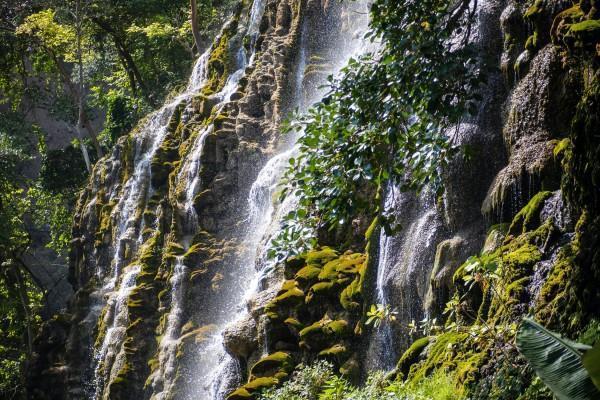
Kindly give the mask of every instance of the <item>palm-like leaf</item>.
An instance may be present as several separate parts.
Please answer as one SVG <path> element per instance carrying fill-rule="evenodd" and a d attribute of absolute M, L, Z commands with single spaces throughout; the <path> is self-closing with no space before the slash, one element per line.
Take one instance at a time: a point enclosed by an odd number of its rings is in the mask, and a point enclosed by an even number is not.
<path fill-rule="evenodd" d="M 519 350 L 527 359 L 540 378 L 553 392 L 559 400 L 595 400 L 600 399 L 600 392 L 594 385 L 582 362 L 582 350 L 588 350 L 589 346 L 580 345 L 562 338 L 558 335 L 551 332 L 531 319 L 525 318 L 517 335 L 517 346 Z"/>
<path fill-rule="evenodd" d="M 583 359 L 583 363 L 590 377 L 598 389 L 600 389 L 600 343 L 596 343 L 593 349 L 587 352 L 586 353 Z"/>

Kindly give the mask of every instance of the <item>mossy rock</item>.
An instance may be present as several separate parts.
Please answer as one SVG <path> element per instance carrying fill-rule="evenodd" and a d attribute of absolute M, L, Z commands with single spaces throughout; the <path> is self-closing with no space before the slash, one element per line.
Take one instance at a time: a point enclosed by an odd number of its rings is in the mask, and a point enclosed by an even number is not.
<path fill-rule="evenodd" d="M 252 380 L 244 386 L 245 389 L 252 393 L 260 391 L 267 388 L 272 387 L 279 384 L 279 380 L 274 377 L 261 377 Z"/>
<path fill-rule="evenodd" d="M 503 262 L 506 263 L 515 268 L 522 268 L 531 267 L 538 262 L 541 261 L 542 256 L 540 250 L 534 245 L 528 243 L 512 251 L 505 253 L 502 257 Z"/>
<path fill-rule="evenodd" d="M 253 377 L 273 377 L 276 373 L 281 371 L 286 373 L 293 369 L 292 358 L 290 354 L 285 352 L 276 352 L 260 359 L 259 361 L 254 364 L 250 370 L 250 375 Z"/>
<path fill-rule="evenodd" d="M 323 350 L 318 353 L 319 356 L 328 357 L 334 356 L 335 357 L 341 357 L 347 354 L 348 353 L 348 349 L 342 344 L 336 344 L 324 350 Z"/>
<path fill-rule="evenodd" d="M 353 253 L 353 254 L 341 256 L 340 258 L 330 261 L 325 264 L 319 276 L 319 280 L 332 280 L 336 278 L 341 274 L 345 274 L 350 275 L 359 273 L 365 261 L 365 255 L 358 253 Z"/>
<path fill-rule="evenodd" d="M 541 14 L 544 10 L 544 0 L 535 0 L 534 4 L 529 7 L 526 11 L 523 16 L 527 19 L 531 19 Z"/>
<path fill-rule="evenodd" d="M 335 290 L 338 286 L 336 282 L 319 282 L 312 286 L 309 290 L 308 294 L 305 299 L 305 302 L 308 303 L 312 302 L 315 296 L 324 297 L 337 297 L 337 291 Z"/>
<path fill-rule="evenodd" d="M 439 335 L 431 339 L 431 343 L 427 347 L 427 355 L 424 360 L 411 366 L 409 370 L 408 379 L 410 383 L 416 384 L 437 369 L 456 371 L 460 381 L 465 385 L 473 381 L 479 369 L 484 362 L 487 351 L 486 349 L 476 351 L 471 349 L 468 333 L 450 331 Z"/>
<path fill-rule="evenodd" d="M 285 324 L 290 327 L 301 330 L 304 326 L 301 322 L 294 318 L 290 317 L 284 321 L 284 325 Z"/>
<path fill-rule="evenodd" d="M 304 261 L 305 259 L 306 264 L 311 265 L 316 265 L 320 266 L 338 257 L 338 253 L 333 249 L 329 247 L 322 247 L 321 249 L 317 250 L 310 251 L 303 255 Z"/>
<path fill-rule="evenodd" d="M 305 282 L 312 281 L 316 280 L 319 276 L 321 271 L 321 269 L 317 267 L 310 265 L 308 265 L 303 268 L 299 270 L 295 276 L 296 280 Z"/>
<path fill-rule="evenodd" d="M 586 223 L 587 214 L 583 213 L 577 225 L 575 239 L 561 248 L 549 274 L 540 291 L 538 302 L 535 312 L 536 319 L 553 329 L 576 332 L 584 321 L 586 307 L 581 296 L 581 287 L 585 279 L 582 275 L 582 269 L 579 264 L 578 258 L 581 252 L 579 240 L 582 225 Z"/>
<path fill-rule="evenodd" d="M 352 311 L 356 310 L 360 308 L 360 301 L 358 298 L 361 293 L 360 279 L 356 279 L 343 290 L 340 295 L 340 303 L 345 310 Z"/>
<path fill-rule="evenodd" d="M 575 37 L 584 42 L 589 43 L 597 43 L 600 39 L 600 20 L 588 20 L 577 23 L 570 26 L 570 31 Z"/>
<path fill-rule="evenodd" d="M 250 393 L 245 387 L 241 387 L 236 390 L 227 396 L 227 400 L 243 400 L 252 399 L 253 397 Z"/>
<path fill-rule="evenodd" d="M 304 301 L 304 292 L 296 286 L 292 288 L 277 296 L 274 300 L 275 303 L 279 305 L 287 305 L 296 303 Z"/>
<path fill-rule="evenodd" d="M 396 366 L 396 373 L 398 377 L 406 377 L 410 370 L 411 365 L 416 364 L 423 353 L 425 349 L 430 343 L 431 341 L 429 337 L 425 337 L 418 339 L 414 342 L 411 345 L 404 353 L 401 357 Z"/>
<path fill-rule="evenodd" d="M 517 213 L 512 222 L 508 233 L 511 235 L 519 235 L 535 228 L 540 224 L 540 212 L 544 205 L 546 200 L 552 196 L 552 192 L 544 191 L 535 195 L 524 208 Z"/>
<path fill-rule="evenodd" d="M 348 335 L 351 331 L 348 321 L 344 320 L 332 320 L 322 319 L 301 330 L 299 333 L 301 339 L 306 342 L 310 341 L 315 342 L 320 342 L 324 340 L 328 340 L 327 337 L 341 338 Z"/>

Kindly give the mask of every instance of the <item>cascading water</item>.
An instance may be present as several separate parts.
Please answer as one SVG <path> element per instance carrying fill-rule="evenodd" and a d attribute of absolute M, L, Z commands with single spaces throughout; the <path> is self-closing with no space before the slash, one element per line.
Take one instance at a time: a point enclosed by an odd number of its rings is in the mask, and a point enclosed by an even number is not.
<path fill-rule="evenodd" d="M 127 318 L 120 318 L 119 315 L 123 313 L 128 295 L 135 286 L 135 280 L 140 271 L 140 267 L 127 267 L 127 273 L 123 274 L 123 264 L 126 260 L 125 253 L 134 253 L 143 240 L 144 221 L 136 211 L 144 208 L 152 194 L 151 181 L 151 161 L 167 134 L 169 121 L 179 104 L 189 100 L 199 89 L 206 79 L 206 67 L 209 53 L 209 49 L 197 60 L 185 92 L 148 117 L 135 138 L 134 172 L 121 191 L 117 184 L 110 193 L 110 200 L 119 199 L 111 215 L 116 227 L 114 253 L 111 266 L 112 274 L 100 267 L 96 272 L 97 277 L 105 284 L 92 297 L 97 299 L 87 319 L 96 319 L 102 307 L 102 297 L 107 297 L 107 305 L 103 321 L 106 326 L 110 326 L 94 355 L 94 398 L 103 398 L 103 383 L 113 372 L 105 370 L 104 366 L 111 364 L 122 343 L 123 333 L 129 322 Z M 116 370 L 115 366 L 110 370 Z"/>
<path fill-rule="evenodd" d="M 159 345 L 158 361 L 160 366 L 153 375 L 155 380 L 161 380 L 163 389 L 153 395 L 152 399 L 162 399 L 173 391 L 176 375 L 177 349 L 182 326 L 183 306 L 184 296 L 186 292 L 186 283 L 189 277 L 189 269 L 185 264 L 184 257 L 180 256 L 176 258 L 173 275 L 170 282 L 171 290 L 171 307 L 167 317 L 166 331 Z M 198 192 L 200 184 L 200 169 L 202 162 L 202 155 L 207 136 L 213 132 L 214 126 L 209 124 L 197 136 L 190 153 L 177 177 L 178 185 L 186 185 L 184 203 L 178 206 L 184 215 L 184 224 L 182 231 L 184 252 L 190 249 L 191 239 L 198 229 L 198 218 L 194 205 L 194 200 Z M 265 0 L 254 0 L 252 7 L 246 35 L 252 42 L 250 58 L 242 45 L 237 52 L 237 61 L 238 67 L 234 73 L 229 76 L 222 90 L 215 96 L 219 101 L 214 109 L 218 113 L 224 108 L 233 93 L 237 90 L 240 80 L 244 75 L 246 67 L 254 62 L 254 51 L 258 30 L 259 23 L 265 6 Z M 201 359 L 198 369 L 193 373 L 203 377 L 209 377 L 206 385 L 194 385 L 193 394 L 184 394 L 185 397 L 196 396 L 203 398 L 215 397 L 218 391 L 218 383 L 213 382 L 215 373 L 211 372 L 223 357 L 220 342 L 216 338 L 221 336 L 222 329 L 219 329 L 219 320 L 213 326 L 216 333 L 198 349 L 197 358 Z"/>
<path fill-rule="evenodd" d="M 498 103 L 498 76 L 493 76 L 482 93 L 484 100 L 479 116 L 474 120 L 469 120 L 447 130 L 455 145 L 472 145 L 482 152 L 481 160 L 464 163 L 458 157 L 443 172 L 445 194 L 443 206 L 439 206 L 431 188 L 427 188 L 418 196 L 392 188 L 387 192 L 385 211 L 394 215 L 401 229 L 389 237 L 382 231 L 379 242 L 377 273 L 374 301 L 388 306 L 397 312 L 396 321 L 374 331 L 370 340 L 366 360 L 368 370 L 391 370 L 398 359 L 416 337 L 427 335 L 433 319 L 440 319 L 445 301 L 450 300 L 442 295 L 436 299 L 435 309 L 430 309 L 432 298 L 428 297 L 435 288 L 434 282 L 443 285 L 452 280 L 453 273 L 464 261 L 468 255 L 475 254 L 480 248 L 481 237 L 485 237 L 485 229 L 480 213 L 481 202 L 491 178 L 485 174 L 496 171 L 490 151 L 501 153 L 495 140 L 500 129 L 494 119 L 502 107 Z M 496 22 L 502 9 L 501 2 L 485 0 L 471 3 L 471 7 L 477 6 L 477 21 L 471 32 L 470 40 L 486 54 L 495 46 L 501 46 L 500 36 Z M 437 254 L 446 254 L 450 261 L 442 257 L 437 261 Z M 440 262 L 441 271 L 436 271 L 436 261 Z M 437 251 L 450 248 L 446 253 Z M 444 276 L 432 275 L 434 271 Z M 409 327 L 412 322 L 417 326 Z"/>
<path fill-rule="evenodd" d="M 231 291 L 229 297 L 220 311 L 229 317 L 225 324 L 219 325 L 205 345 L 201 346 L 201 362 L 195 373 L 202 377 L 205 384 L 197 387 L 193 394 L 198 398 L 222 399 L 231 388 L 239 374 L 239 367 L 236 360 L 224 349 L 224 337 L 229 328 L 245 320 L 248 315 L 248 305 L 257 294 L 262 290 L 261 283 L 266 280 L 274 265 L 267 255 L 271 240 L 278 232 L 283 216 L 293 209 L 297 199 L 293 196 L 289 196 L 281 203 L 277 203 L 275 198 L 283 173 L 289 164 L 289 159 L 298 151 L 294 143 L 296 138 L 292 136 L 283 141 L 273 156 L 260 171 L 250 190 L 247 201 L 248 216 L 241 229 L 245 251 L 237 255 L 235 261 L 235 276 L 233 286 L 236 290 Z M 295 103 L 300 110 L 305 110 L 306 104 L 317 99 L 319 91 L 307 96 L 303 82 L 307 53 L 305 38 L 307 25 L 303 25 L 296 75 Z M 342 66 L 349 56 L 357 51 L 359 39 L 338 55 L 333 67 Z M 362 33 L 365 28 L 365 19 L 360 17 L 357 29 Z M 267 351 L 267 346 L 263 344 L 263 352 Z"/>
<path fill-rule="evenodd" d="M 169 241 L 177 240 L 182 252 L 172 258 L 167 284 L 170 295 L 156 350 L 154 365 L 145 385 L 151 391 L 153 399 L 163 399 L 174 394 L 178 398 L 222 399 L 241 376 L 237 358 L 229 355 L 224 346 L 224 335 L 228 327 L 237 323 L 248 315 L 248 304 L 262 289 L 274 264 L 267 257 L 270 240 L 278 231 L 282 217 L 294 207 L 295 199 L 291 195 L 281 205 L 273 201 L 282 175 L 295 151 L 293 134 L 275 143 L 266 153 L 273 156 L 260 171 L 247 196 L 246 208 L 234 233 L 242 244 L 233 256 L 229 256 L 223 262 L 231 266 L 222 278 L 218 294 L 208 301 L 205 337 L 194 345 L 191 365 L 183 365 L 178 355 L 181 351 L 183 328 L 195 300 L 189 298 L 192 288 L 190 277 L 195 265 L 188 265 L 185 257 L 201 227 L 195 202 L 203 185 L 201 171 L 205 163 L 203 158 L 208 138 L 217 133 L 214 123 L 201 124 L 191 139 L 173 181 L 178 189 L 173 210 L 179 223 L 176 233 L 171 235 Z M 94 323 L 103 308 L 102 324 L 105 328 L 101 341 L 96 347 L 93 363 L 94 379 L 90 397 L 100 399 L 110 396 L 108 386 L 125 367 L 124 348 L 127 327 L 133 322 L 129 320 L 127 303 L 141 272 L 134 258 L 143 251 L 149 232 L 160 236 L 161 217 L 170 212 L 152 198 L 157 193 L 152 186 L 153 161 L 170 132 L 171 121 L 180 114 L 184 123 L 190 112 L 192 100 L 208 81 L 211 47 L 198 59 L 185 91 L 146 119 L 133 139 L 133 168 L 126 183 L 110 186 L 108 202 L 115 204 L 111 211 L 112 233 L 111 269 L 98 267 L 95 274 L 103 284 L 91 297 L 96 300 L 87 319 Z M 213 105 L 211 115 L 228 114 L 230 100 L 238 90 L 241 81 L 256 62 L 256 48 L 259 41 L 259 29 L 267 0 L 255 0 L 249 11 L 245 29 L 236 25 L 237 35 L 246 39 L 230 42 L 238 48 L 229 48 L 236 65 L 219 92 L 210 96 Z M 304 73 L 311 44 L 307 42 L 307 22 L 302 22 L 295 66 L 295 90 L 291 93 L 292 101 L 302 110 L 311 101 L 318 99 L 319 92 L 305 86 Z M 359 48 L 360 40 L 346 39 L 347 45 L 328 51 L 331 71 L 338 68 Z M 356 18 L 347 24 L 355 26 L 354 39 L 361 38 L 366 26 L 366 18 Z M 145 209 L 157 215 L 154 222 L 141 217 Z M 90 211 L 96 203 L 94 199 L 85 205 Z M 326 74 L 322 70 L 323 81 L 311 83 L 310 87 L 323 82 Z"/>
<path fill-rule="evenodd" d="M 426 191 L 418 198 L 408 193 L 401 192 L 397 187 L 390 185 L 386 196 L 385 207 L 387 213 L 395 216 L 395 222 L 402 227 L 399 232 L 389 236 L 382 230 L 380 234 L 376 283 L 375 288 L 376 302 L 397 313 L 398 324 L 392 325 L 392 321 L 385 321 L 374 333 L 368 350 L 367 365 L 369 370 L 392 370 L 398 358 L 397 351 L 410 341 L 408 322 L 417 323 L 424 318 L 423 307 L 424 299 L 428 285 L 437 245 L 444 230 L 441 218 L 432 199 L 432 194 Z"/>

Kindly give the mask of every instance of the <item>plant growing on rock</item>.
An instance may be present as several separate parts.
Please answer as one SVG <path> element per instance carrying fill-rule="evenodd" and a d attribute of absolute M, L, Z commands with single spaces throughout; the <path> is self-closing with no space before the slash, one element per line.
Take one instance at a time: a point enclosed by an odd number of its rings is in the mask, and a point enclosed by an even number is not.
<path fill-rule="evenodd" d="M 391 305 L 376 304 L 378 305 L 371 305 L 370 309 L 367 313 L 367 318 L 366 325 L 372 325 L 376 328 L 380 327 L 382 323 L 388 322 L 392 322 L 396 321 L 397 311 L 392 310 Z"/>
<path fill-rule="evenodd" d="M 295 254 L 315 245 L 314 233 L 323 228 L 331 230 L 348 225 L 357 215 L 372 214 L 372 204 L 383 201 L 381 188 L 391 181 L 406 189 L 419 190 L 426 185 L 440 186 L 440 172 L 455 149 L 449 129 L 476 111 L 477 93 L 482 77 L 475 51 L 469 40 L 476 4 L 463 0 L 456 2 L 435 0 L 398 2 L 390 0 L 376 0 L 372 6 L 370 30 L 366 35 L 379 49 L 350 61 L 339 78 L 329 78 L 329 93 L 304 116 L 297 116 L 287 129 L 304 132 L 299 141 L 300 153 L 291 161 L 284 179 L 286 186 L 282 193 L 283 197 L 291 195 L 298 197 L 298 207 L 286 217 L 281 235 L 273 244 L 273 254 L 282 258 L 290 254 Z"/>

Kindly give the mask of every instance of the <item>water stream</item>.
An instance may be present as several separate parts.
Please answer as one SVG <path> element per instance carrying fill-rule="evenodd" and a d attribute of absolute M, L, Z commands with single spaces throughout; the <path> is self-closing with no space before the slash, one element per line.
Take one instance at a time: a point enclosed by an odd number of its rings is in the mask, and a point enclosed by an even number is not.
<path fill-rule="evenodd" d="M 122 189 L 117 185 L 113 187 L 109 197 L 109 202 L 118 200 L 111 214 L 111 218 L 115 227 L 115 242 L 111 267 L 112 271 L 108 271 L 100 265 L 95 274 L 104 284 L 92 297 L 97 303 L 91 310 L 88 319 L 97 319 L 102 306 L 102 299 L 106 298 L 105 314 L 103 320 L 107 330 L 101 343 L 94 353 L 93 360 L 95 399 L 102 398 L 104 382 L 112 372 L 105 370 L 105 366 L 111 365 L 122 343 L 125 328 L 130 324 L 128 318 L 123 315 L 129 294 L 135 286 L 135 281 L 140 271 L 140 266 L 124 266 L 128 259 L 127 254 L 134 254 L 143 241 L 144 220 L 136 210 L 144 210 L 152 194 L 151 181 L 151 161 L 168 133 L 168 124 L 176 108 L 183 102 L 189 101 L 206 80 L 206 67 L 210 48 L 198 60 L 193 69 L 190 80 L 185 91 L 146 119 L 135 138 L 134 172 Z"/>

